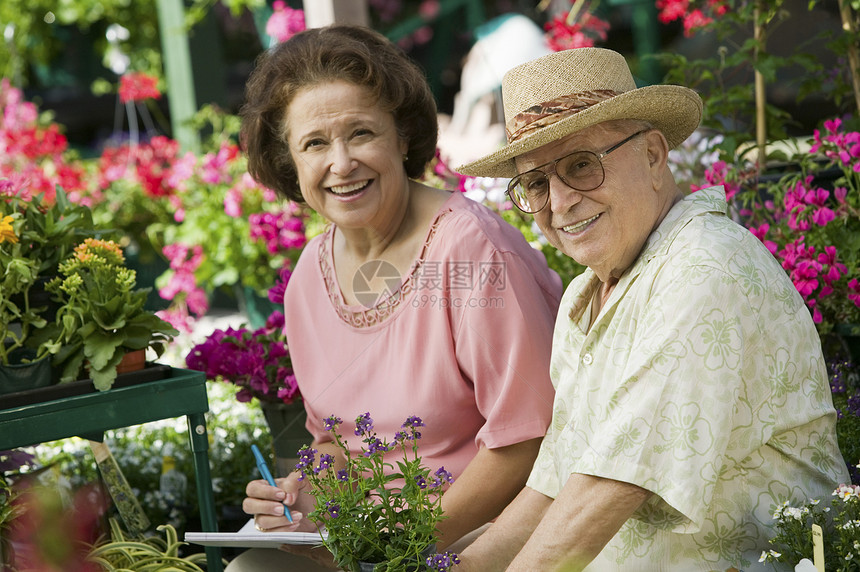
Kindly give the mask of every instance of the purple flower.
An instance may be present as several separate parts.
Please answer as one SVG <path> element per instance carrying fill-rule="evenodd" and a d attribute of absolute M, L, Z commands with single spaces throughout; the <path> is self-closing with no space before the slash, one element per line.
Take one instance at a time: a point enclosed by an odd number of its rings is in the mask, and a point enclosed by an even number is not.
<path fill-rule="evenodd" d="M 382 440 L 376 437 L 370 437 L 364 440 L 368 445 L 368 449 L 364 454 L 367 458 L 377 453 L 384 453 L 388 451 L 388 448 Z"/>
<path fill-rule="evenodd" d="M 299 480 L 304 480 L 308 468 L 312 468 L 316 453 L 319 451 L 306 445 L 297 451 L 298 461 L 295 468 L 301 473 Z"/>
<path fill-rule="evenodd" d="M 35 456 L 20 449 L 0 451 L 0 473 L 7 472 L 18 471 L 21 467 L 26 466 L 31 467 L 35 465 Z"/>
<path fill-rule="evenodd" d="M 426 479 L 422 476 L 418 475 L 414 477 L 417 485 L 422 490 L 427 488 L 427 483 Z"/>
<path fill-rule="evenodd" d="M 356 426 L 354 433 L 357 436 L 366 435 L 370 435 L 373 430 L 373 421 L 370 417 L 369 411 L 356 418 L 355 422 Z"/>
<path fill-rule="evenodd" d="M 348 473 L 346 469 L 341 469 L 337 471 L 336 476 L 338 481 L 343 482 L 348 482 L 349 478 Z"/>
<path fill-rule="evenodd" d="M 394 436 L 394 442 L 397 443 L 403 442 L 409 440 L 410 437 L 409 434 L 403 431 L 397 431 Z"/>
<path fill-rule="evenodd" d="M 323 471 L 329 469 L 333 465 L 334 461 L 334 457 L 329 454 L 321 454 L 318 466 L 314 470 L 314 474 L 318 474 Z"/>
<path fill-rule="evenodd" d="M 329 432 L 335 430 L 339 425 L 343 423 L 342 419 L 334 415 L 332 415 L 324 419 L 324 430 Z"/>
<path fill-rule="evenodd" d="M 411 427 L 414 428 L 421 427 L 425 426 L 425 424 L 420 417 L 416 416 L 411 416 L 406 419 L 407 420 L 403 423 L 402 428 L 407 428 Z"/>
<path fill-rule="evenodd" d="M 443 486 L 445 482 L 450 483 L 454 482 L 453 475 L 442 467 L 436 470 L 433 477 L 432 484 L 433 488 L 437 488 Z"/>
<path fill-rule="evenodd" d="M 340 506 L 336 503 L 332 501 L 327 501 L 325 506 L 331 518 L 337 518 L 340 514 Z"/>
<path fill-rule="evenodd" d="M 425 561 L 428 567 L 439 572 L 446 572 L 451 569 L 454 565 L 459 564 L 460 560 L 457 553 L 450 552 L 446 552 L 442 554 L 436 554 L 429 557 Z"/>
<path fill-rule="evenodd" d="M 421 438 L 421 432 L 416 428 L 425 426 L 425 424 L 419 416 L 409 416 L 401 427 L 409 430 L 408 433 L 404 432 L 403 441 L 410 440 L 416 440 Z M 397 435 L 401 435 L 399 431 Z"/>

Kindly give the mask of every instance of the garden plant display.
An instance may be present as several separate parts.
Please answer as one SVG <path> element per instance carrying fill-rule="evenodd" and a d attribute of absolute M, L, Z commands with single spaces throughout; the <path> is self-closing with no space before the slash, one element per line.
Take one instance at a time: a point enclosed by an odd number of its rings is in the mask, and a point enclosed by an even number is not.
<path fill-rule="evenodd" d="M 236 399 L 241 402 L 250 402 L 254 397 L 262 401 L 292 403 L 300 397 L 283 331 L 284 315 L 278 310 L 271 314 L 263 327 L 253 330 L 243 327 L 238 329 L 216 330 L 201 343 L 193 347 L 186 357 L 186 364 L 189 368 L 204 372 L 209 380 L 231 383 L 237 387 Z"/>
<path fill-rule="evenodd" d="M 441 496 L 444 488 L 453 481 L 453 476 L 442 467 L 433 472 L 422 464 L 418 451 L 423 421 L 415 416 L 408 417 L 390 442 L 378 438 L 374 428 L 369 412 L 356 417 L 354 433 L 363 443 L 360 454 L 353 455 L 338 429 L 344 421 L 336 416 L 327 417 L 322 423 L 344 456 L 346 465 L 337 470 L 335 457 L 326 453 L 316 456 L 318 451 L 307 446 L 298 451 L 300 479 L 308 481 L 316 506 L 308 517 L 328 532 L 323 544 L 331 551 L 338 567 L 351 572 L 360 572 L 360 563 L 377 563 L 376 572 L 405 572 L 423 564 L 429 569 L 441 571 L 449 570 L 458 560 L 456 553 L 426 554 L 435 545 L 436 525 L 442 519 Z M 398 453 L 393 462 L 391 452 Z"/>
<path fill-rule="evenodd" d="M 825 122 L 823 130 L 815 130 L 809 149 L 794 155 L 797 168 L 777 180 L 759 183 L 755 173 L 719 161 L 707 170 L 706 179 L 711 184 L 725 184 L 727 198 L 742 221 L 764 244 L 783 266 L 805 301 L 821 334 L 828 334 L 836 324 L 860 324 L 860 132 L 845 130 L 839 118 Z M 819 176 L 824 173 L 830 175 L 826 180 Z"/>
<path fill-rule="evenodd" d="M 830 572 L 849 572 L 856 571 L 860 565 L 860 485 L 847 485 L 843 484 L 833 491 L 831 500 L 814 499 L 798 507 L 791 506 L 787 502 L 776 509 L 773 515 L 775 522 L 776 534 L 771 541 L 774 548 L 763 552 L 759 562 L 785 562 L 795 565 L 803 558 L 813 560 L 813 542 L 812 525 L 816 524 L 823 529 L 824 560 L 824 569 Z"/>
<path fill-rule="evenodd" d="M 46 284 L 46 289 L 54 295 L 59 304 L 55 321 L 33 335 L 37 339 L 53 340 L 52 364 L 61 370 L 60 382 L 75 381 L 84 370 L 98 390 L 108 390 L 117 377 L 117 367 L 127 352 L 152 348 L 158 357 L 164 352 L 166 345 L 178 331 L 153 313 L 144 309 L 148 290 L 136 288 L 136 273 L 124 266 L 124 255 L 116 242 L 87 238 L 75 248 L 73 255 L 59 264 L 59 275 Z"/>

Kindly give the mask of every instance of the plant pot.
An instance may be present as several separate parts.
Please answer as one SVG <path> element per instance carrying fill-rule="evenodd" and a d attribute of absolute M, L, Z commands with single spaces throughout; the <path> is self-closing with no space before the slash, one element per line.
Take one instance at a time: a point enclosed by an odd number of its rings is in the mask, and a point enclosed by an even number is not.
<path fill-rule="evenodd" d="M 120 362 L 117 366 L 117 374 L 126 373 L 143 369 L 145 366 L 146 349 L 141 349 L 128 352 L 125 354 Z"/>
<path fill-rule="evenodd" d="M 274 449 L 276 457 L 284 459 L 292 459 L 297 457 L 297 452 L 302 446 L 311 444 L 312 438 L 305 425 L 307 415 L 302 402 L 297 401 L 290 404 L 265 402 L 261 400 L 261 407 L 272 436 Z"/>
<path fill-rule="evenodd" d="M 237 285 L 234 288 L 238 304 L 239 310 L 246 316 L 251 327 L 256 329 L 265 326 L 268 317 L 275 311 L 283 311 L 281 306 L 272 302 L 267 298 L 257 295 L 255 291 L 249 287 L 241 287 Z"/>
<path fill-rule="evenodd" d="M 405 570 L 408 572 L 420 572 L 428 569 L 424 560 L 428 557 L 436 553 L 436 545 L 432 544 L 422 551 L 422 562 L 415 562 L 407 563 Z M 379 563 L 359 562 L 359 568 L 361 572 L 374 572 Z"/>
<path fill-rule="evenodd" d="M 53 381 L 50 359 L 46 357 L 33 362 L 22 363 L 22 360 L 35 358 L 35 351 L 21 348 L 12 352 L 11 358 L 14 362 L 7 365 L 0 365 L 0 394 L 7 394 L 50 386 Z"/>
<path fill-rule="evenodd" d="M 860 365 L 860 324 L 838 324 L 834 326 L 834 333 L 839 341 L 842 349 L 846 355 L 846 358 L 851 360 L 856 365 Z"/>

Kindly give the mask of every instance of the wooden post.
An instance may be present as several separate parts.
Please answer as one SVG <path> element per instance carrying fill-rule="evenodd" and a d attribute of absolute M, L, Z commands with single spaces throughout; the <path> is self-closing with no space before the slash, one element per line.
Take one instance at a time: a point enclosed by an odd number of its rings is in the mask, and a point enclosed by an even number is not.
<path fill-rule="evenodd" d="M 184 20 L 184 11 L 182 0 L 157 0 L 157 9 L 163 57 L 168 89 L 168 98 L 173 136 L 179 143 L 182 150 L 198 152 L 200 148 L 199 134 L 189 126 L 188 122 L 196 112 L 196 99 L 191 66 L 190 50 Z"/>
<path fill-rule="evenodd" d="M 758 150 L 757 157 L 757 171 L 760 175 L 765 168 L 767 157 L 766 90 L 765 80 L 763 75 L 757 68 L 754 72 L 754 85 L 756 116 L 756 138 Z M 754 63 L 758 63 L 760 54 L 764 51 L 767 39 L 767 24 L 763 15 L 766 9 L 763 0 L 756 0 L 754 12 L 754 37 L 756 44 L 754 55 Z"/>
<path fill-rule="evenodd" d="M 852 86 L 855 98 L 856 111 L 860 112 L 860 52 L 856 41 L 852 41 L 848 48 L 848 56 L 852 81 Z M 839 0 L 840 13 L 844 31 L 849 34 L 853 38 L 857 38 L 857 25 L 851 4 L 848 0 Z"/>
<path fill-rule="evenodd" d="M 304 0 L 303 4 L 304 8 L 306 27 L 311 28 L 322 27 L 331 24 L 353 24 L 365 26 L 369 26 L 369 16 L 367 6 L 367 0 Z"/>

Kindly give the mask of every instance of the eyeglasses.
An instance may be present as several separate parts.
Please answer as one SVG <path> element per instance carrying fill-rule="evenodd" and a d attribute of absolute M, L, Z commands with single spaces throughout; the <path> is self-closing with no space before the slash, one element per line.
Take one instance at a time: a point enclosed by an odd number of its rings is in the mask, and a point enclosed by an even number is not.
<path fill-rule="evenodd" d="M 523 212 L 533 214 L 543 209 L 549 201 L 549 189 L 550 175 L 554 172 L 559 179 L 572 189 L 583 192 L 594 190 L 604 182 L 605 173 L 601 160 L 613 151 L 648 130 L 640 130 L 599 154 L 589 151 L 577 151 L 518 175 L 511 180 L 507 187 L 507 193 L 514 205 Z M 543 171 L 548 167 L 547 172 Z"/>

